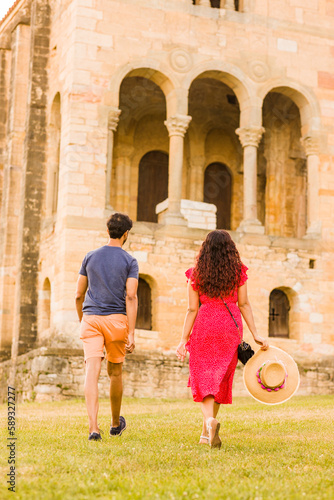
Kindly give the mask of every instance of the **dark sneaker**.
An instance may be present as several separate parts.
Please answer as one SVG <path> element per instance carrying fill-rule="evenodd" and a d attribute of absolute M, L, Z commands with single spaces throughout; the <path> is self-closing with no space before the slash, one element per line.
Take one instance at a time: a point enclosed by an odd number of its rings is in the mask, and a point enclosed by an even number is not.
<path fill-rule="evenodd" d="M 89 436 L 88 440 L 97 441 L 101 441 L 102 439 L 101 434 L 96 432 L 92 432 L 94 433 L 89 434 Z"/>
<path fill-rule="evenodd" d="M 110 436 L 121 436 L 121 435 L 126 428 L 126 422 L 124 417 L 122 416 L 121 415 L 119 419 L 120 421 L 120 425 L 117 427 L 110 427 Z"/>

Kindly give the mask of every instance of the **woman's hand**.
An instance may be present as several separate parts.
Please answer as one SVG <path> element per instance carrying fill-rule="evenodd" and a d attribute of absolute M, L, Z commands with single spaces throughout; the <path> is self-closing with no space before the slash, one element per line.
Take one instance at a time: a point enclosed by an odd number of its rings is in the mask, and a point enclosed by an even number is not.
<path fill-rule="evenodd" d="M 179 360 L 184 361 L 184 360 L 186 356 L 187 351 L 185 347 L 186 342 L 182 341 L 181 341 L 178 346 L 176 350 L 176 354 Z"/>
<path fill-rule="evenodd" d="M 269 346 L 268 340 L 262 337 L 257 335 L 253 335 L 254 340 L 257 344 L 261 345 L 261 350 L 266 350 L 270 347 Z"/>

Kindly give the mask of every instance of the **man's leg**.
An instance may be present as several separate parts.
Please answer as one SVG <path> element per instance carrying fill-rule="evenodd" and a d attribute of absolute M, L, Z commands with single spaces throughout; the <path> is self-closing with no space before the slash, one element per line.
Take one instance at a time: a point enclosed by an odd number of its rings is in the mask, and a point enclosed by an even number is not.
<path fill-rule="evenodd" d="M 95 432 L 99 433 L 98 422 L 97 424 L 98 410 L 99 407 L 98 402 L 98 381 L 101 369 L 101 365 L 102 357 L 93 357 L 86 360 L 86 366 L 85 389 L 85 396 L 88 415 L 89 421 L 89 433 Z"/>
<path fill-rule="evenodd" d="M 112 427 L 117 427 L 121 424 L 119 420 L 120 414 L 121 406 L 123 390 L 122 377 L 122 367 L 123 363 L 113 363 L 108 360 L 107 368 L 110 379 L 110 398 L 112 418 Z"/>

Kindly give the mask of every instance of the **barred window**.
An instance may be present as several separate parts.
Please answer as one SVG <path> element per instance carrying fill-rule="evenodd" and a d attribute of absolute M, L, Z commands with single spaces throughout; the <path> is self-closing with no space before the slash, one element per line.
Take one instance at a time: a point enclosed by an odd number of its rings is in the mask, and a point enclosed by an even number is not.
<path fill-rule="evenodd" d="M 138 311 L 137 315 L 136 328 L 140 329 L 151 330 L 152 328 L 152 308 L 151 301 L 152 303 L 151 294 L 151 287 L 143 278 L 139 278 L 137 297 L 138 295 Z"/>

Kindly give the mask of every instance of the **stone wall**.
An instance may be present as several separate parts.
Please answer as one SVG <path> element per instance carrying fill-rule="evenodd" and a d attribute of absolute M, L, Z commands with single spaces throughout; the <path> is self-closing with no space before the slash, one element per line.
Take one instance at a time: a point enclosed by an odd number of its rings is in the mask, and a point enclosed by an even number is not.
<path fill-rule="evenodd" d="M 18 357 L 15 387 L 20 401 L 33 400 L 39 401 L 52 400 L 59 400 L 84 396 L 84 363 L 82 349 L 40 348 Z M 187 388 L 188 374 L 188 364 L 178 361 L 174 352 L 150 351 L 139 350 L 127 357 L 124 366 L 124 395 L 132 397 L 183 398 L 191 397 L 190 389 Z M 301 365 L 297 357 L 301 378 L 301 383 L 298 395 L 323 394 L 334 394 L 334 362 L 333 358 L 303 360 Z M 11 361 L 7 361 L 0 364 L 0 401 L 5 401 L 7 393 L 7 382 Z M 243 396 L 247 394 L 242 379 L 242 366 L 239 362 L 236 371 L 233 392 L 234 396 Z M 99 391 L 100 397 L 109 397 L 109 382 L 106 370 L 106 363 L 103 361 L 99 385 Z"/>

